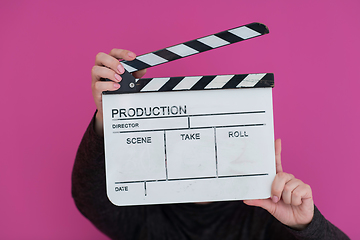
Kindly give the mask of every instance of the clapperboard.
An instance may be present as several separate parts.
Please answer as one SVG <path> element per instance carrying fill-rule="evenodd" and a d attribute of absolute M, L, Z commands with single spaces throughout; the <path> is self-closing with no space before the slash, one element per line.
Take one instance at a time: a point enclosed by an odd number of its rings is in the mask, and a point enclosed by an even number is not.
<path fill-rule="evenodd" d="M 126 71 L 122 76 L 121 88 L 116 91 L 103 93 L 103 109 L 107 195 L 111 202 L 117 206 L 173 203 L 235 200 L 269 198 L 271 190 L 271 185 L 275 175 L 274 136 L 272 98 L 272 88 L 274 84 L 274 77 L 272 73 L 152 78 L 135 79 L 130 73 L 136 71 L 199 53 L 263 35 L 269 32 L 265 25 L 257 22 L 246 25 L 197 39 L 139 56 L 134 61 L 121 61 Z"/>

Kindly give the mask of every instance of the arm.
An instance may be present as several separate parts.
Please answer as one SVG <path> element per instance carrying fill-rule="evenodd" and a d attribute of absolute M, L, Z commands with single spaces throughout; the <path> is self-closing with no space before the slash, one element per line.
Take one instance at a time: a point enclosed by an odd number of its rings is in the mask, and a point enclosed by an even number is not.
<path fill-rule="evenodd" d="M 75 203 L 79 211 L 89 220 L 102 232 L 113 239 L 128 239 L 132 237 L 137 238 L 144 232 L 143 228 L 146 214 L 145 207 L 118 207 L 114 205 L 108 200 L 106 190 L 104 151 L 103 137 L 98 135 L 95 131 L 95 118 L 94 116 L 84 135 L 77 152 L 72 174 L 72 195 Z"/>
<path fill-rule="evenodd" d="M 94 128 L 95 126 L 95 116 L 92 120 L 85 133 L 78 149 L 76 156 L 72 174 L 72 195 L 76 205 L 80 212 L 94 224 L 98 228 L 105 233 L 109 234 L 108 229 L 116 219 L 116 215 L 118 211 L 115 206 L 110 203 L 106 196 L 105 170 L 104 163 L 104 159 L 103 138 L 96 133 Z"/>
<path fill-rule="evenodd" d="M 265 209 L 278 220 L 285 225 L 289 227 L 288 230 L 300 239 L 322 239 L 326 240 L 335 239 L 349 239 L 346 235 L 324 218 L 324 217 L 314 205 L 311 188 L 310 186 L 297 179 L 291 174 L 283 172 L 281 161 L 281 139 L 276 139 L 275 144 L 276 174 L 273 182 L 271 191 L 272 197 L 270 199 L 247 200 L 243 202 L 248 205 L 261 207 Z"/>
<path fill-rule="evenodd" d="M 77 152 L 72 174 L 72 195 L 76 205 L 80 212 L 87 218 L 101 231 L 112 238 L 121 239 L 127 239 L 123 236 L 136 236 L 140 234 L 139 224 L 143 222 L 144 211 L 144 207 L 118 207 L 114 205 L 108 200 L 106 190 L 104 144 L 102 124 L 102 91 L 109 90 L 117 90 L 120 86 L 121 77 L 120 75 L 124 70 L 118 59 L 122 58 L 128 60 L 135 58 L 135 54 L 125 50 L 113 49 L 109 55 L 100 52 L 96 57 L 95 65 L 92 69 L 92 91 L 97 110 L 86 131 L 83 137 Z M 113 80 L 106 82 L 100 81 L 101 78 L 107 78 Z M 142 76 L 146 71 L 138 72 L 136 77 Z"/>

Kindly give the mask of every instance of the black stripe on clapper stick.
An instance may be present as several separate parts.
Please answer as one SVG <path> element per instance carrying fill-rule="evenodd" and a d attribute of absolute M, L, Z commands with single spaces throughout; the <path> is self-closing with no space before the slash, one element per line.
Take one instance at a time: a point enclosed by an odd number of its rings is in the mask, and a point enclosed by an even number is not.
<path fill-rule="evenodd" d="M 139 91 L 145 87 L 153 78 L 144 78 L 142 79 L 138 79 L 137 83 L 136 81 L 137 90 Z"/>
<path fill-rule="evenodd" d="M 266 34 L 270 33 L 269 32 L 269 30 L 264 24 L 256 23 L 252 23 L 245 25 L 245 26 L 255 31 L 260 33 L 261 35 Z"/>
<path fill-rule="evenodd" d="M 201 90 L 205 89 L 205 87 L 217 76 L 204 76 L 190 89 L 193 90 Z"/>
<path fill-rule="evenodd" d="M 185 78 L 183 77 L 172 77 L 157 91 L 170 91 L 180 82 Z"/>
<path fill-rule="evenodd" d="M 189 41 L 183 44 L 194 49 L 198 51 L 198 52 L 202 52 L 207 51 L 213 49 L 213 48 L 197 40 L 191 40 L 193 41 Z"/>
<path fill-rule="evenodd" d="M 274 87 L 274 74 L 272 73 L 268 73 L 253 87 Z"/>
<path fill-rule="evenodd" d="M 223 32 L 222 32 L 215 34 L 214 35 L 222 39 L 231 43 L 231 44 L 234 43 L 239 42 L 244 40 L 244 39 L 233 34 L 229 32 L 225 31 Z"/>
<path fill-rule="evenodd" d="M 154 54 L 163 58 L 169 61 L 171 61 L 176 60 L 181 58 L 182 57 L 174 53 L 169 51 L 166 49 L 161 49 L 163 50 L 159 50 L 155 52 L 154 53 Z"/>
<path fill-rule="evenodd" d="M 242 74 L 240 75 L 236 75 L 229 80 L 222 88 L 225 89 L 232 88 L 236 88 L 236 87 L 242 80 L 248 76 L 247 74 Z"/>
<path fill-rule="evenodd" d="M 151 65 L 149 65 L 135 58 L 134 60 L 130 61 L 124 61 L 125 64 L 126 62 L 126 64 L 139 70 L 151 67 Z"/>

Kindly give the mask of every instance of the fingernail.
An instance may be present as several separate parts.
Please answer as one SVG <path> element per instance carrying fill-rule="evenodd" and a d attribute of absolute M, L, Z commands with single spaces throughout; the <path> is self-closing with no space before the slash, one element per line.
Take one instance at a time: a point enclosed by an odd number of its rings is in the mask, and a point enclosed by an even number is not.
<path fill-rule="evenodd" d="M 135 58 L 136 55 L 132 52 L 128 52 L 128 56 L 132 58 Z"/>
<path fill-rule="evenodd" d="M 123 78 L 119 77 L 121 76 L 115 73 L 115 79 L 120 82 L 122 79 Z"/>
<path fill-rule="evenodd" d="M 122 65 L 120 63 L 117 67 L 118 70 L 120 74 L 123 74 L 125 70 L 124 69 Z"/>
<path fill-rule="evenodd" d="M 114 88 L 116 89 L 120 88 L 120 84 L 116 83 L 114 83 Z"/>
<path fill-rule="evenodd" d="M 279 199 L 277 196 L 273 196 L 272 199 L 273 202 L 276 203 L 280 200 Z"/>

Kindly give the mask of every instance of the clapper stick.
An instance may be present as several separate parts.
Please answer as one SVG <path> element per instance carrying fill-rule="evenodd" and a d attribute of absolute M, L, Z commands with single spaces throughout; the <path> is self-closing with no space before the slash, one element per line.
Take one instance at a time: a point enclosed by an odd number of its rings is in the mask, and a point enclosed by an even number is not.
<path fill-rule="evenodd" d="M 274 73 L 241 74 L 231 75 L 218 75 L 196 76 L 173 77 L 159 78 L 151 78 L 135 79 L 131 74 L 127 72 L 122 75 L 123 79 L 121 82 L 121 88 L 114 91 L 107 91 L 102 93 L 107 94 L 131 93 L 140 92 L 160 92 L 173 91 L 196 90 L 224 89 L 243 88 L 251 88 L 274 87 Z"/>
<path fill-rule="evenodd" d="M 198 76 L 158 78 L 151 78 L 135 79 L 130 73 L 161 64 L 224 46 L 249 39 L 264 35 L 269 33 L 268 29 L 264 24 L 258 23 L 252 23 L 246 25 L 231 29 L 176 45 L 159 50 L 154 52 L 141 55 L 132 61 L 120 61 L 125 68 L 125 72 L 122 76 L 121 88 L 115 91 L 108 91 L 103 94 L 113 94 L 137 92 L 156 92 L 169 91 L 192 90 L 217 89 L 242 88 L 247 87 L 274 87 L 274 77 L 272 73 L 248 74 L 224 75 Z"/>
<path fill-rule="evenodd" d="M 224 31 L 214 34 L 169 47 L 150 53 L 138 56 L 135 60 L 131 61 L 121 61 L 122 64 L 127 71 L 131 73 L 140 70 L 175 60 L 224 46 L 245 40 L 264 35 L 269 33 L 268 28 L 264 24 L 258 23 L 251 23 L 246 25 Z"/>

